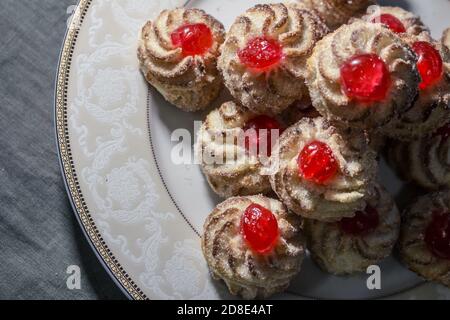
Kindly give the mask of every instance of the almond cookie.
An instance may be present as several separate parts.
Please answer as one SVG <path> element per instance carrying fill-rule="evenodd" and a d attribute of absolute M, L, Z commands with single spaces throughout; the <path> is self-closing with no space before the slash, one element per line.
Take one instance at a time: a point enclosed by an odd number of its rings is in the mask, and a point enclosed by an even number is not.
<path fill-rule="evenodd" d="M 401 258 L 408 268 L 429 281 L 436 281 L 450 288 L 450 191 L 444 191 L 426 195 L 420 198 L 406 210 L 402 216 L 402 227 L 398 246 Z"/>
<path fill-rule="evenodd" d="M 429 29 L 426 27 L 418 16 L 410 12 L 399 7 L 383 6 L 373 5 L 368 8 L 366 14 L 360 18 L 368 22 L 376 23 L 380 23 L 388 28 L 395 33 L 400 35 L 404 34 L 415 35 L 419 35 L 424 32 L 429 33 Z"/>
<path fill-rule="evenodd" d="M 444 46 L 449 50 L 450 50 L 450 27 L 443 32 L 443 35 L 441 41 Z"/>
<path fill-rule="evenodd" d="M 299 121 L 304 118 L 311 118 L 320 117 L 320 114 L 313 106 L 309 95 L 300 100 L 295 102 L 289 107 L 281 113 L 281 118 L 286 127 L 293 125 Z M 370 147 L 375 151 L 379 152 L 385 145 L 386 136 L 377 131 L 371 131 L 365 130 L 365 135 Z"/>
<path fill-rule="evenodd" d="M 239 295 L 246 299 L 265 298 L 285 290 L 294 276 L 298 274 L 304 257 L 304 241 L 301 229 L 301 219 L 297 216 L 288 213 L 287 209 L 279 201 L 261 196 L 233 197 L 218 205 L 208 217 L 204 225 L 204 231 L 202 239 L 202 250 L 213 277 L 224 281 L 233 295 Z"/>
<path fill-rule="evenodd" d="M 258 115 L 232 102 L 227 102 L 217 109 L 212 111 L 203 123 L 200 129 L 196 146 L 200 158 L 203 171 L 213 191 L 223 197 L 227 197 L 239 195 L 252 195 L 271 191 L 268 175 L 263 172 L 264 168 L 263 160 L 269 158 L 272 146 L 282 130 L 282 124 L 276 119 L 268 116 Z"/>
<path fill-rule="evenodd" d="M 373 182 L 377 171 L 376 153 L 367 145 L 367 140 L 362 132 L 346 130 L 335 127 L 322 117 L 316 118 L 305 118 L 287 129 L 280 137 L 272 152 L 271 162 L 274 173 L 269 177 L 273 189 L 284 204 L 295 213 L 306 218 L 324 221 L 336 221 L 346 217 L 353 217 L 356 211 L 364 209 L 366 199 L 373 191 Z"/>
<path fill-rule="evenodd" d="M 307 81 L 313 105 L 323 116 L 344 126 L 348 126 L 364 128 L 374 128 L 386 124 L 411 106 L 417 94 L 420 79 L 416 64 L 417 57 L 407 43 L 389 30 L 379 25 L 358 20 L 351 24 L 343 26 L 321 40 L 315 48 L 312 56 L 308 61 L 308 74 Z"/>
<path fill-rule="evenodd" d="M 450 118 L 450 50 L 439 42 L 434 41 L 428 33 L 424 32 L 417 36 L 403 36 L 407 43 L 412 47 L 419 59 L 417 64 L 422 80 L 419 86 L 419 96 L 410 109 L 406 110 L 395 120 L 388 125 L 381 129 L 382 133 L 393 138 L 403 140 L 413 140 L 429 134 L 445 124 Z"/>
<path fill-rule="evenodd" d="M 425 137 L 408 142 L 398 141 L 390 141 L 388 145 L 388 158 L 390 163 L 403 179 L 412 181 L 422 187 L 427 189 L 436 190 L 442 188 L 450 188 L 450 122 L 439 129 L 430 136 Z"/>
<path fill-rule="evenodd" d="M 305 80 L 306 62 L 316 42 L 326 34 L 328 30 L 318 17 L 308 11 L 298 9 L 282 4 L 267 4 L 254 6 L 236 19 L 230 30 L 222 47 L 222 52 L 218 64 L 223 76 L 225 84 L 235 98 L 244 106 L 256 113 L 273 115 L 281 112 L 296 100 L 300 100 L 306 92 Z"/>
<path fill-rule="evenodd" d="M 196 111 L 206 108 L 218 95 L 222 86 L 222 80 L 217 68 L 217 59 L 219 55 L 219 49 L 225 38 L 225 32 L 222 24 L 202 10 L 177 8 L 173 10 L 165 10 L 153 21 L 147 22 L 142 29 L 139 42 L 138 53 L 138 58 L 140 62 L 140 68 L 147 81 L 161 93 L 166 100 L 185 111 Z"/>
<path fill-rule="evenodd" d="M 308 248 L 314 261 L 326 272 L 337 275 L 343 275 L 366 271 L 367 267 L 378 263 L 390 255 L 399 235 L 400 227 L 400 215 L 393 199 L 382 187 L 376 186 L 374 196 L 367 200 L 365 210 L 356 212 L 354 218 L 345 218 L 338 222 L 331 223 L 309 220 L 305 221 L 304 228 Z"/>
<path fill-rule="evenodd" d="M 331 30 L 335 30 L 342 25 L 347 23 L 352 17 L 359 16 L 365 13 L 368 6 L 375 2 L 371 0 L 290 0 L 286 2 L 295 5 L 301 8 L 305 8 L 311 10 L 321 18 Z"/>

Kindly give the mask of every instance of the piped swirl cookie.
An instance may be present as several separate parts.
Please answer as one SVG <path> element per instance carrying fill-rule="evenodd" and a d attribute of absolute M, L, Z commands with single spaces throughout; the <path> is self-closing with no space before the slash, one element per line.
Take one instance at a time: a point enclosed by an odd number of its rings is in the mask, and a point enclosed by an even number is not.
<path fill-rule="evenodd" d="M 374 196 L 367 200 L 365 209 L 358 211 L 353 218 L 345 218 L 338 222 L 330 223 L 306 219 L 304 229 L 307 241 L 307 246 L 314 261 L 326 272 L 337 275 L 344 275 L 359 272 L 365 272 L 368 266 L 379 263 L 383 259 L 390 255 L 399 235 L 400 227 L 400 215 L 393 199 L 381 186 L 376 186 Z"/>
<path fill-rule="evenodd" d="M 372 128 L 386 124 L 411 106 L 417 94 L 420 77 L 416 66 L 417 58 L 408 44 L 386 28 L 379 25 L 358 20 L 351 24 L 342 26 L 333 33 L 328 35 L 317 44 L 311 57 L 308 61 L 308 73 L 307 82 L 314 107 L 327 119 L 355 127 Z"/>
<path fill-rule="evenodd" d="M 212 274 L 215 279 L 223 279 L 232 294 L 241 296 L 246 299 L 265 298 L 285 290 L 288 286 L 291 280 L 300 270 L 304 255 L 304 241 L 301 229 L 301 219 L 297 216 L 290 214 L 281 202 L 261 196 L 231 198 L 218 205 L 208 217 L 204 225 L 204 231 L 202 239 L 202 250 Z"/>
<path fill-rule="evenodd" d="M 272 152 L 271 162 L 274 172 L 269 178 L 273 189 L 281 200 L 292 211 L 306 218 L 324 221 L 337 221 L 344 217 L 353 217 L 356 211 L 363 209 L 367 197 L 373 193 L 373 182 L 377 169 L 376 154 L 368 145 L 364 134 L 358 131 L 340 129 L 332 125 L 322 117 L 316 118 L 305 118 L 287 129 L 280 137 Z"/>
<path fill-rule="evenodd" d="M 398 118 L 380 130 L 386 135 L 393 138 L 403 140 L 413 140 L 428 135 L 446 123 L 450 118 L 450 50 L 439 42 L 434 41 L 428 33 L 424 32 L 417 36 L 404 36 L 405 40 L 413 49 L 419 59 L 417 65 L 422 80 L 419 86 L 419 96 L 413 104 L 411 108 L 400 114 Z"/>
<path fill-rule="evenodd" d="M 424 25 L 419 16 L 412 13 L 399 7 L 383 6 L 373 5 L 368 8 L 366 14 L 360 19 L 373 23 L 380 23 L 388 28 L 395 33 L 402 35 L 406 34 L 413 35 L 419 35 L 424 32 L 429 32 L 429 29 Z"/>
<path fill-rule="evenodd" d="M 238 17 L 227 34 L 218 63 L 219 68 L 222 72 L 225 84 L 231 93 L 242 105 L 259 114 L 278 114 L 296 100 L 300 100 L 307 91 L 305 84 L 306 62 L 316 42 L 326 34 L 328 30 L 318 17 L 310 12 L 281 4 L 267 4 L 254 6 Z"/>
<path fill-rule="evenodd" d="M 268 116 L 258 115 L 232 102 L 227 102 L 207 116 L 200 129 L 196 146 L 197 153 L 200 157 L 203 171 L 213 191 L 223 197 L 227 197 L 239 195 L 251 195 L 270 192 L 271 188 L 268 175 L 264 173 L 264 159 L 268 161 L 271 152 L 271 148 L 282 130 L 282 124 L 276 119 Z"/>
<path fill-rule="evenodd" d="M 342 25 L 347 23 L 352 17 L 363 15 L 370 4 L 371 5 L 375 2 L 371 0 L 288 0 L 287 3 L 292 4 L 298 7 L 309 9 L 322 18 L 322 19 L 331 30 L 335 30 Z"/>
<path fill-rule="evenodd" d="M 408 142 L 394 140 L 389 142 L 387 150 L 389 162 L 403 179 L 412 181 L 420 186 L 428 189 L 435 190 L 442 188 L 450 188 L 450 122 L 440 128 L 430 136 L 425 137 Z M 446 121 L 450 121 L 448 117 Z"/>
<path fill-rule="evenodd" d="M 449 50 L 450 50 L 450 28 L 449 28 L 444 31 L 441 39 L 441 43 Z"/>
<path fill-rule="evenodd" d="M 141 70 L 147 81 L 161 93 L 166 100 L 185 111 L 196 111 L 206 108 L 217 97 L 222 86 L 221 76 L 217 69 L 217 59 L 219 55 L 219 49 L 225 38 L 225 32 L 221 23 L 200 9 L 188 9 L 178 8 L 173 10 L 165 10 L 153 21 L 147 22 L 142 29 L 138 49 L 138 55 Z"/>
<path fill-rule="evenodd" d="M 430 281 L 435 281 L 450 287 L 450 191 L 443 191 L 426 195 L 418 199 L 409 209 L 405 211 L 402 217 L 402 224 L 401 233 L 398 245 L 401 259 L 409 269 L 417 273 L 424 278 Z"/>

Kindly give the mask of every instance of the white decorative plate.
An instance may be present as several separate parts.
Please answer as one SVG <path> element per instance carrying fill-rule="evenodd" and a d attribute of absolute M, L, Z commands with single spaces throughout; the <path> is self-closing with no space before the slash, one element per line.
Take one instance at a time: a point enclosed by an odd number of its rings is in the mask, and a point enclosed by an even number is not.
<path fill-rule="evenodd" d="M 100 260 L 116 282 L 131 299 L 209 299 L 230 298 L 222 283 L 211 280 L 201 252 L 199 237 L 204 219 L 219 200 L 209 189 L 198 166 L 194 164 L 178 165 L 171 161 L 171 148 L 179 142 L 170 140 L 174 129 L 184 128 L 193 133 L 193 121 L 202 119 L 205 114 L 189 114 L 182 112 L 165 102 L 158 93 L 148 87 L 138 69 L 136 54 L 138 32 L 145 21 L 154 18 L 162 9 L 185 5 L 199 7 L 217 17 L 228 27 L 238 14 L 261 0 L 200 0 L 187 3 L 183 0 L 81 0 L 74 15 L 66 36 L 59 65 L 56 94 L 56 125 L 59 151 L 66 185 L 80 224 Z M 393 257 L 382 263 L 382 290 L 369 291 L 366 286 L 367 275 L 343 278 L 334 277 L 320 272 L 309 259 L 287 293 L 274 297 L 279 299 L 313 298 L 450 298 L 450 290 L 433 284 L 427 284 L 399 264 Z M 450 22 L 450 0 L 405 0 L 392 2 L 419 13 L 437 38 Z M 403 186 L 383 164 L 380 177 L 387 188 L 405 203 Z M 190 149 L 193 141 L 183 140 Z"/>

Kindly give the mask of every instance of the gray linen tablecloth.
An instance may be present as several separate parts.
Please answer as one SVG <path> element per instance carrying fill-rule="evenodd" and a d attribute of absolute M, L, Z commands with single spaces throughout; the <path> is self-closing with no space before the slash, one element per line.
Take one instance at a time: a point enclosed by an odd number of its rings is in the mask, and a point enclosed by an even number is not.
<path fill-rule="evenodd" d="M 60 48 L 65 34 L 68 7 L 77 3 L 73 0 L 0 0 L 0 7 L 0 284 L 0 299 L 124 299 L 123 295 L 104 270 L 91 250 L 79 227 L 67 197 L 60 170 L 56 148 L 53 117 L 54 107 L 54 83 Z M 78 265 L 81 270 L 81 290 L 69 290 L 66 285 L 66 270 L 69 265 Z"/>

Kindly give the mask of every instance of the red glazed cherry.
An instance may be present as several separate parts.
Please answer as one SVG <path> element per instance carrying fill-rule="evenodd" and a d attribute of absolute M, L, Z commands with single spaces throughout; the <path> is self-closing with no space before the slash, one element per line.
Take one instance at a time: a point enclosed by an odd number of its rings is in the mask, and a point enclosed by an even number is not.
<path fill-rule="evenodd" d="M 279 130 L 279 135 L 283 132 L 282 128 L 279 122 L 275 119 L 264 115 L 255 117 L 246 123 L 243 129 L 246 133 L 245 140 L 245 148 L 248 150 L 257 150 L 257 154 L 261 156 L 260 152 L 265 151 L 260 149 L 260 143 L 265 142 L 267 146 L 267 157 L 271 157 L 272 139 L 272 130 Z M 259 130 L 266 130 L 265 137 L 260 135 L 263 133 Z M 249 132 L 247 131 L 253 129 L 253 132 Z M 260 138 L 266 139 L 264 141 Z"/>
<path fill-rule="evenodd" d="M 425 232 L 425 242 L 429 250 L 436 256 L 443 259 L 450 259 L 450 212 L 434 212 L 433 217 L 431 222 L 428 226 Z"/>
<path fill-rule="evenodd" d="M 374 102 L 384 100 L 390 87 L 390 74 L 386 65 L 382 59 L 375 54 L 360 54 L 352 57 L 344 63 L 340 70 L 341 74 L 341 80 L 344 93 L 350 98 L 364 102 Z"/>
<path fill-rule="evenodd" d="M 171 35 L 172 44 L 177 47 L 181 47 L 184 56 L 189 56 L 202 55 L 206 53 L 211 47 L 213 43 L 213 37 L 212 33 L 210 29 L 207 25 L 202 23 L 196 24 L 189 24 L 182 26 L 174 31 Z"/>
<path fill-rule="evenodd" d="M 253 69 L 258 69 L 263 70 L 274 66 L 280 62 L 283 57 L 283 53 L 282 46 L 276 40 L 263 37 L 258 37 L 249 41 L 244 49 L 240 50 L 238 54 L 240 61 L 246 66 Z"/>
<path fill-rule="evenodd" d="M 338 164 L 330 147 L 325 143 L 318 141 L 313 141 L 302 149 L 297 160 L 300 177 L 318 184 L 325 184 L 334 178 L 338 170 Z"/>
<path fill-rule="evenodd" d="M 420 89 L 425 89 L 433 85 L 441 79 L 443 72 L 443 63 L 442 58 L 438 50 L 437 50 L 429 43 L 420 41 L 413 44 L 413 49 L 419 58 L 417 65 L 422 81 L 419 85 Z"/>
<path fill-rule="evenodd" d="M 377 210 L 371 206 L 367 206 L 364 212 L 362 211 L 357 211 L 355 216 L 351 218 L 346 218 L 342 219 L 339 223 L 341 230 L 345 233 L 351 235 L 364 235 L 369 233 L 378 227 L 379 223 L 379 216 Z"/>
<path fill-rule="evenodd" d="M 385 25 L 392 31 L 396 33 L 405 33 L 406 29 L 404 25 L 399 19 L 394 16 L 390 14 L 381 14 L 380 16 L 376 17 L 371 20 L 372 23 L 380 23 Z"/>
<path fill-rule="evenodd" d="M 279 233 L 278 224 L 276 219 L 272 212 L 258 204 L 253 203 L 246 208 L 241 220 L 241 232 L 247 243 L 253 251 L 262 254 L 272 251 L 278 240 Z"/>

